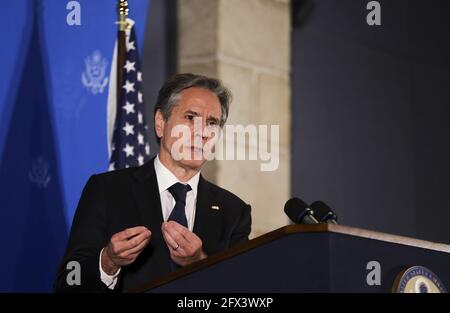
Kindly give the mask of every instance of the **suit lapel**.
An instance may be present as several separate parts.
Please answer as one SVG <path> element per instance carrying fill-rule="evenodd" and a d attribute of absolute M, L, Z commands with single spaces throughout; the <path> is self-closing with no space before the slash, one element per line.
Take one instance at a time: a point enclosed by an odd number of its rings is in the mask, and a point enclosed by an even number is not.
<path fill-rule="evenodd" d="M 163 221 L 162 209 L 157 180 L 154 165 L 154 158 L 138 169 L 134 174 L 136 181 L 133 187 L 133 192 L 141 219 L 145 226 L 149 228 L 153 232 L 157 229 L 159 229 Z"/>
<path fill-rule="evenodd" d="M 161 227 L 163 219 L 160 196 L 156 174 L 154 167 L 154 158 L 141 167 L 135 172 L 135 182 L 132 187 L 135 200 L 136 200 L 137 208 L 142 225 L 146 226 L 152 233 L 152 237 L 148 246 L 142 253 L 141 262 L 148 258 L 152 260 L 146 266 L 146 280 L 154 278 L 170 271 L 169 263 L 170 257 L 162 234 Z"/>
<path fill-rule="evenodd" d="M 207 249 L 216 243 L 219 239 L 221 227 L 221 223 L 220 222 L 222 215 L 221 211 L 212 209 L 212 206 L 219 206 L 220 204 L 216 202 L 214 194 L 211 190 L 209 183 L 200 176 L 198 187 L 195 219 L 193 231 L 202 241 L 206 249 Z"/>

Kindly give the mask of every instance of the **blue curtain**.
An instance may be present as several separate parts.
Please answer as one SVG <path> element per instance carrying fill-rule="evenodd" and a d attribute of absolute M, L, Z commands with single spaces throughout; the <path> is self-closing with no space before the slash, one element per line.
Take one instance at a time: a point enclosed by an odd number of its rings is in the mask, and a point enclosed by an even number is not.
<path fill-rule="evenodd" d="M 50 292 L 57 268 L 64 250 L 73 215 L 83 187 L 89 175 L 108 170 L 106 110 L 110 67 L 116 35 L 116 0 L 76 1 L 80 6 L 81 25 L 69 26 L 66 19 L 70 11 L 65 6 L 71 1 L 51 0 L 17 0 L 7 2 L 4 11 L 5 23 L 10 26 L 0 29 L 0 67 L 3 71 L 0 75 L 0 234 L 2 241 L 0 268 L 0 292 Z M 130 18 L 135 19 L 138 41 L 142 42 L 149 0 L 130 0 Z"/>

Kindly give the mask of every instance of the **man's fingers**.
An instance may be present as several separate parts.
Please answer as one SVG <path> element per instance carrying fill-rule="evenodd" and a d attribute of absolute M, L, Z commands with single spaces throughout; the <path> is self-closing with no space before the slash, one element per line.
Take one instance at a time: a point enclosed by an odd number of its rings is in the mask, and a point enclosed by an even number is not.
<path fill-rule="evenodd" d="M 169 248 L 170 252 L 173 256 L 180 257 L 186 257 L 185 247 L 187 247 L 187 243 L 183 240 L 175 240 L 170 233 L 163 228 L 162 232 L 165 239 L 166 243 Z"/>
<path fill-rule="evenodd" d="M 141 244 L 141 243 L 150 238 L 151 234 L 149 230 L 139 233 L 139 234 L 124 242 L 124 248 L 123 252 L 127 252 L 127 250 L 133 249 Z"/>
<path fill-rule="evenodd" d="M 151 232 L 146 228 L 142 226 L 138 227 L 127 229 L 114 235 L 111 239 L 111 252 L 116 255 L 122 254 L 127 250 L 132 249 L 139 245 L 146 239 L 150 238 Z M 118 240 L 118 238 L 127 238 L 130 234 L 132 235 L 131 239 L 126 239 Z"/>
<path fill-rule="evenodd" d="M 201 240 L 193 233 L 186 228 L 174 222 L 164 223 L 162 229 L 168 239 L 169 246 L 181 256 L 186 256 L 192 254 L 202 246 Z"/>
<path fill-rule="evenodd" d="M 172 260 L 176 263 L 184 266 L 198 260 L 204 259 L 206 256 L 202 251 L 202 242 L 200 238 L 195 234 L 185 227 L 175 222 L 172 221 L 162 224 L 162 232 L 165 240 L 169 249 Z"/>
<path fill-rule="evenodd" d="M 148 231 L 148 229 L 146 227 L 142 226 L 136 226 L 138 227 L 134 227 L 126 229 L 114 235 L 116 238 L 114 239 L 121 241 L 127 240 L 131 238 L 144 232 Z"/>
<path fill-rule="evenodd" d="M 186 232 L 184 231 L 190 232 L 186 228 L 174 222 L 168 222 L 170 223 L 165 223 L 165 225 L 163 225 L 163 228 L 170 236 L 175 242 L 176 243 L 174 247 L 174 248 L 178 245 L 183 246 L 181 247 L 185 248 L 190 245 L 190 244 L 183 235 L 182 232 Z"/>
<path fill-rule="evenodd" d="M 164 229 L 171 234 L 171 237 L 178 243 L 186 241 L 187 239 L 185 235 L 191 233 L 187 228 L 173 221 L 169 221 L 171 222 L 164 223 L 163 226 Z"/>
<path fill-rule="evenodd" d="M 134 254 L 139 254 L 146 246 L 149 242 L 150 241 L 150 237 L 146 238 L 136 246 L 132 248 L 125 251 L 123 252 L 128 256 L 130 256 Z"/>
<path fill-rule="evenodd" d="M 171 230 L 172 229 L 176 230 L 181 234 L 184 236 L 186 234 L 191 233 L 189 230 L 189 229 L 174 221 L 170 221 L 166 223 L 165 222 L 165 226 L 167 230 Z"/>
<path fill-rule="evenodd" d="M 176 242 L 181 248 L 185 249 L 189 247 L 190 245 L 190 244 L 182 234 L 176 229 L 172 229 L 169 233 L 170 235 Z"/>
<path fill-rule="evenodd" d="M 188 231 L 186 232 L 181 233 L 185 239 L 187 241 L 193 243 L 199 241 L 200 239 L 197 235 L 192 232 Z"/>
<path fill-rule="evenodd" d="M 166 224 L 166 230 L 167 228 L 170 233 L 173 229 L 172 237 L 176 240 L 182 240 L 186 242 L 195 246 L 202 243 L 199 237 L 195 234 L 185 227 L 173 221 L 171 221 Z M 180 234 L 182 236 L 181 238 L 176 235 L 176 233 Z"/>
<path fill-rule="evenodd" d="M 164 224 L 163 225 L 162 230 L 163 236 L 165 240 L 169 247 L 170 248 L 174 250 L 178 248 L 176 247 L 179 247 L 179 245 L 172 237 L 169 232 L 165 229 Z"/>

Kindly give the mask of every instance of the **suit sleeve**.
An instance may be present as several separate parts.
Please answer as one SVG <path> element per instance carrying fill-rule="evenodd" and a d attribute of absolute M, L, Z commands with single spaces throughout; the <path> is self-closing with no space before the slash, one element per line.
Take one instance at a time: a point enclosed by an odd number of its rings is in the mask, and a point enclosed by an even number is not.
<path fill-rule="evenodd" d="M 63 261 L 57 275 L 54 287 L 56 292 L 103 292 L 107 291 L 107 287 L 101 282 L 99 267 L 99 254 L 101 250 L 108 242 L 106 224 L 105 192 L 100 179 L 96 176 L 92 176 L 87 183 L 84 189 L 77 208 L 73 221 L 68 243 Z M 68 263 L 72 261 L 78 262 L 80 271 L 79 284 L 74 284 L 72 279 L 68 282 L 67 277 L 73 277 L 73 267 L 66 268 Z"/>
<path fill-rule="evenodd" d="M 242 207 L 241 214 L 236 227 L 233 232 L 231 237 L 230 244 L 231 246 L 241 242 L 248 241 L 249 238 L 248 238 L 251 231 L 251 209 L 250 205 L 246 204 Z"/>

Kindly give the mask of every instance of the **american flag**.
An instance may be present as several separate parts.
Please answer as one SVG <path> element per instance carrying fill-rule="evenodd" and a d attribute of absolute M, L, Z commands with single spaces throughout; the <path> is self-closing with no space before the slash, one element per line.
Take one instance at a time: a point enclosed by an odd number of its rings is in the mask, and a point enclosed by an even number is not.
<path fill-rule="evenodd" d="M 138 57 L 137 44 L 135 30 L 133 25 L 130 31 L 126 31 L 126 57 L 125 64 L 123 68 L 120 99 L 117 108 L 111 145 L 111 155 L 110 159 L 109 170 L 113 170 L 143 165 L 150 157 L 150 149 L 147 132 L 147 127 L 144 115 L 144 105 L 142 89 L 142 74 Z"/>

